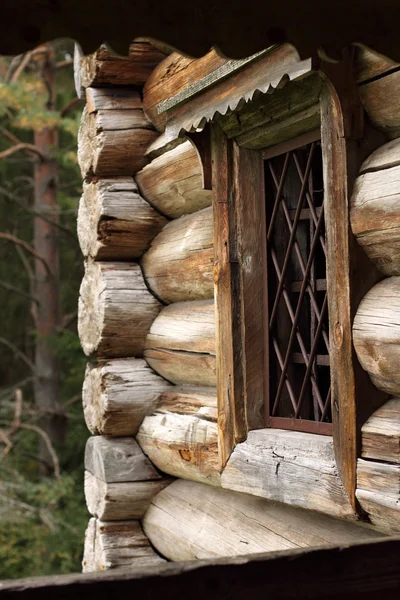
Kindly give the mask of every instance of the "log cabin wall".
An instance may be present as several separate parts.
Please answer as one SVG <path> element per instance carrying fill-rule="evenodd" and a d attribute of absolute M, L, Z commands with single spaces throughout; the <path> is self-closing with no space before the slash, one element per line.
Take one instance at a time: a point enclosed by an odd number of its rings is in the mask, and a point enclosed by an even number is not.
<path fill-rule="evenodd" d="M 85 493 L 91 519 L 86 533 L 84 571 L 164 561 L 246 553 L 314 544 L 372 537 L 377 533 L 349 524 L 341 528 L 334 519 L 287 505 L 276 510 L 268 499 L 322 512 L 336 517 L 355 518 L 337 471 L 331 438 L 301 433 L 288 439 L 287 432 L 270 430 L 249 431 L 248 439 L 237 447 L 221 475 L 217 417 L 216 365 L 217 359 L 213 272 L 214 248 L 212 193 L 203 188 L 204 173 L 198 154 L 189 139 L 167 136 L 164 117 L 158 113 L 155 106 L 228 62 L 213 51 L 198 61 L 174 53 L 167 57 L 144 40 L 133 44 L 128 59 L 111 58 L 104 49 L 93 57 L 78 60 L 78 89 L 83 88 L 87 102 L 82 119 L 78 153 L 84 184 L 78 219 L 78 234 L 86 265 L 79 304 L 79 332 L 83 348 L 89 359 L 83 390 L 85 420 L 94 437 L 89 439 L 85 459 Z M 376 413 L 363 428 L 363 454 L 358 465 L 358 500 L 379 531 L 398 531 L 399 489 L 399 411 L 397 399 Z M 392 169 L 394 158 L 389 168 L 384 162 L 363 167 L 360 177 Z M 369 216 L 361 217 L 358 233 L 353 202 L 352 222 L 355 235 L 362 239 Z M 205 524 L 203 540 L 189 525 L 200 521 Z M 318 485 L 309 486 L 310 466 L 318 471 Z M 368 243 L 375 254 L 387 247 L 379 241 Z M 136 54 L 148 55 L 153 58 L 139 68 Z M 367 60 L 362 57 L 359 62 L 361 89 Z M 293 51 L 283 50 L 282 62 L 293 60 Z M 354 337 L 360 362 L 364 365 L 355 330 Z M 383 439 L 389 450 L 375 452 Z M 226 507 L 237 516 L 226 522 Z M 381 434 L 390 420 L 390 434 Z M 302 74 L 303 63 L 292 72 Z M 316 113 L 306 106 L 313 120 Z M 187 480 L 173 482 L 172 477 Z"/>

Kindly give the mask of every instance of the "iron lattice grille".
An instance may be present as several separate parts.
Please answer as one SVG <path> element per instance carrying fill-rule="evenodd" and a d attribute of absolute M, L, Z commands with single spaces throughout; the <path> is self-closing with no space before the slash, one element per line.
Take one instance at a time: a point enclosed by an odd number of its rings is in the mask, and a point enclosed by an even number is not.
<path fill-rule="evenodd" d="M 326 260 L 322 158 L 320 142 L 314 142 L 265 160 L 266 206 L 267 227 L 268 311 L 269 381 L 267 417 L 270 426 L 331 434 L 330 372 L 326 272 Z"/>

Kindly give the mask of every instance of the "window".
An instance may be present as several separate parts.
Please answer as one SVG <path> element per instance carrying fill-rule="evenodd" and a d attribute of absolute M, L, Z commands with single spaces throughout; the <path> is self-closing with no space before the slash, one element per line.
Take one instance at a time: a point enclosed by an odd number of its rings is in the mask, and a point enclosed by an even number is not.
<path fill-rule="evenodd" d="M 264 153 L 265 191 L 265 222 L 268 313 L 265 324 L 269 375 L 266 379 L 266 417 L 268 426 L 326 434 L 331 434 L 332 429 L 328 318 L 328 305 L 326 271 L 326 252 L 322 155 L 319 131 L 312 135 L 317 138 L 309 143 L 294 140 Z"/>

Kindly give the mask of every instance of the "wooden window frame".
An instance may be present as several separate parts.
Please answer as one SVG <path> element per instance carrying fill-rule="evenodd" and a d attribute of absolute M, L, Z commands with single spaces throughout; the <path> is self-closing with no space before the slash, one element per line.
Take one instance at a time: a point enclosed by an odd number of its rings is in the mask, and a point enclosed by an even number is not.
<path fill-rule="evenodd" d="M 351 328 L 354 312 L 360 298 L 371 285 L 371 280 L 351 285 L 354 260 L 353 252 L 358 254 L 354 262 L 359 261 L 359 254 L 353 242 L 348 215 L 350 194 L 360 163 L 355 141 L 362 136 L 361 111 L 356 95 L 351 59 L 317 73 L 321 82 L 316 112 L 310 111 L 310 104 L 302 97 L 306 110 L 294 110 L 289 101 L 287 113 L 282 119 L 282 109 L 278 122 L 258 127 L 253 124 L 250 134 L 238 126 L 232 134 L 232 119 L 222 117 L 211 125 L 212 188 L 214 193 L 215 287 L 217 347 L 217 375 L 219 446 L 221 469 L 225 466 L 236 444 L 245 440 L 249 430 L 265 428 L 264 411 L 265 380 L 268 376 L 267 346 L 265 342 L 266 284 L 264 224 L 265 220 L 263 155 L 280 134 L 284 141 L 302 135 L 306 137 L 315 126 L 315 112 L 320 122 L 325 198 L 329 316 L 333 438 L 337 467 L 353 508 L 355 508 L 356 468 L 359 430 L 356 411 L 356 392 L 370 393 L 371 383 L 359 367 L 353 350 Z M 288 95 L 295 84 L 288 83 Z M 251 111 L 250 103 L 245 110 Z"/>

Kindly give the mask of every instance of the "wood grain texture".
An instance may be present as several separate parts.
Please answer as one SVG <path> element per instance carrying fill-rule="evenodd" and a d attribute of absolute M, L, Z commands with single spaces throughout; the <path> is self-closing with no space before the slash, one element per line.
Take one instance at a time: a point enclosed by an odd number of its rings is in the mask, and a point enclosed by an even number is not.
<path fill-rule="evenodd" d="M 140 523 L 136 521 L 127 521 L 107 522 L 92 518 L 89 522 L 85 535 L 84 551 L 82 564 L 84 573 L 107 570 L 109 569 L 140 567 L 159 564 L 165 562 L 153 549 L 143 532 Z"/>
<path fill-rule="evenodd" d="M 96 88 L 90 87 L 86 89 L 85 94 L 88 113 L 92 113 L 97 111 L 112 110 L 138 110 L 142 109 L 142 101 L 139 91 L 131 88 L 122 87 L 120 88 L 115 87 L 107 88 Z"/>
<path fill-rule="evenodd" d="M 295 547 L 322 546 L 334 543 L 353 543 L 359 540 L 376 539 L 380 535 L 364 527 L 352 524 L 313 512 L 294 508 L 250 496 L 187 481 L 176 481 L 157 495 L 153 500 L 143 520 L 143 528 L 150 541 L 160 553 L 171 560 L 192 560 L 204 558 L 213 558 L 290 549 Z"/>
<path fill-rule="evenodd" d="M 162 478 L 144 454 L 134 439 L 129 437 L 116 439 L 103 436 L 92 436 L 87 441 L 85 451 L 85 469 L 101 480 L 107 483 L 134 482 L 138 481 L 157 480 Z"/>
<path fill-rule="evenodd" d="M 388 57 L 384 56 L 361 44 L 356 44 L 357 49 L 354 67 L 356 82 L 360 84 L 374 78 L 381 76 L 395 67 L 396 63 Z"/>
<path fill-rule="evenodd" d="M 143 354 L 145 339 L 152 323 L 160 310 L 161 305 L 147 289 L 139 265 L 129 262 L 99 262 L 87 261 L 85 265 L 85 273 L 80 289 L 80 295 L 78 307 L 78 331 L 82 347 L 86 355 L 94 355 L 107 358 L 116 357 L 139 356 Z"/>
<path fill-rule="evenodd" d="M 400 464 L 400 398 L 393 398 L 386 403 L 375 412 L 362 427 L 362 455 L 364 458 L 380 460 Z"/>
<path fill-rule="evenodd" d="M 153 481 L 142 481 L 111 483 L 107 483 L 96 477 L 86 470 L 84 488 L 87 507 L 90 514 L 104 521 L 117 521 L 135 519 L 141 519 L 150 505 L 152 498 L 168 485 L 172 482 L 166 478 Z"/>
<path fill-rule="evenodd" d="M 194 300 L 212 299 L 214 294 L 213 283 L 213 241 L 212 208 L 210 207 L 168 223 L 164 228 L 153 240 L 150 248 L 142 258 L 142 265 L 147 284 L 156 296 L 166 303 Z"/>
<path fill-rule="evenodd" d="M 162 471 L 176 477 L 204 482 L 213 485 L 219 485 L 218 440 L 216 418 L 216 401 L 215 390 L 195 389 L 186 389 L 183 393 L 178 391 L 178 398 L 168 394 L 162 396 L 162 401 L 157 408 L 154 414 L 145 418 L 136 438 L 143 451 L 150 459 L 154 465 Z"/>
<path fill-rule="evenodd" d="M 227 62 L 228 59 L 218 55 L 217 51 L 213 50 L 198 59 L 188 58 L 177 52 L 172 53 L 157 66 L 147 80 L 143 90 L 143 103 L 145 112 L 152 122 L 155 127 L 160 131 L 164 131 L 165 127 L 165 114 L 158 115 L 157 105 L 167 99 L 175 95 L 182 90 L 205 76 Z"/>
<path fill-rule="evenodd" d="M 161 51 L 152 44 L 150 40 L 134 40 L 129 48 L 129 56 L 120 56 L 107 49 L 104 45 L 94 53 L 81 59 L 80 64 L 80 80 L 83 87 L 111 85 L 116 86 L 120 85 L 125 86 L 129 85 L 140 86 L 144 84 L 154 69 L 166 56 L 165 52 Z"/>
<path fill-rule="evenodd" d="M 82 252 L 85 257 L 90 256 L 98 260 L 119 260 L 124 259 L 131 260 L 139 257 L 148 249 L 153 238 L 165 225 L 167 221 L 148 204 L 141 196 L 133 179 L 125 177 L 110 179 L 101 179 L 91 183 L 84 183 L 83 192 L 79 205 L 77 229 L 79 241 Z"/>
<path fill-rule="evenodd" d="M 371 259 L 385 275 L 400 275 L 400 195 L 399 191 L 400 179 L 400 144 L 398 139 L 392 141 L 375 151 L 364 163 L 361 169 L 362 173 L 356 180 L 351 201 L 351 224 L 353 232 L 356 236 L 358 241 Z"/>
<path fill-rule="evenodd" d="M 357 489 L 356 493 L 357 499 L 363 510 L 367 513 L 370 520 L 377 530 L 390 535 L 395 535 L 400 533 L 400 500 L 380 493 Z"/>
<path fill-rule="evenodd" d="M 173 140 L 168 140 L 165 133 L 161 133 L 155 140 L 146 150 L 145 155 L 151 161 L 155 159 L 172 150 L 178 146 L 185 143 L 188 139 L 184 136 Z"/>
<path fill-rule="evenodd" d="M 370 460 L 358 459 L 357 464 L 357 488 L 363 490 L 382 494 L 391 497 L 400 502 L 400 464 L 389 464 Z"/>
<path fill-rule="evenodd" d="M 169 387 L 169 383 L 154 373 L 145 360 L 126 358 L 87 364 L 82 394 L 83 406 L 86 424 L 91 433 L 95 435 L 100 434 L 117 437 L 135 435 L 145 416 L 152 413 L 157 406 L 160 393 Z"/>
<path fill-rule="evenodd" d="M 125 110 L 121 111 L 109 110 L 99 111 L 95 113 L 89 113 L 86 106 L 83 111 L 78 136 L 78 160 L 83 178 L 96 176 L 97 177 L 131 176 L 144 167 L 147 161 L 144 155 L 146 149 L 158 135 L 145 118 L 141 110 Z"/>
<path fill-rule="evenodd" d="M 175 303 L 163 309 L 153 324 L 146 339 L 144 355 L 147 361 L 156 372 L 169 381 L 175 384 L 183 384 L 209 386 L 215 386 L 216 369 L 215 360 L 216 345 L 215 336 L 215 313 L 213 300 Z"/>
<path fill-rule="evenodd" d="M 400 71 L 396 70 L 385 74 L 379 78 L 365 83 L 358 88 L 361 101 L 372 123 L 378 130 L 382 131 L 391 139 L 399 137 L 400 133 L 400 118 L 398 108 L 398 89 L 400 81 Z"/>
<path fill-rule="evenodd" d="M 158 157 L 136 174 L 136 181 L 142 194 L 147 201 L 164 215 L 174 219 L 183 215 L 192 213 L 212 205 L 212 192 L 202 188 L 202 167 L 198 156 L 190 141 L 186 141 Z"/>
<path fill-rule="evenodd" d="M 398 368 L 400 357 L 400 277 L 390 277 L 375 285 L 366 295 L 359 305 L 353 324 L 353 336 L 354 346 L 359 360 L 363 368 L 367 371 L 376 387 L 387 393 L 400 394 L 400 373 Z"/>
<path fill-rule="evenodd" d="M 249 431 L 247 440 L 236 446 L 221 476 L 221 485 L 225 488 L 308 509 L 342 518 L 353 519 L 355 515 L 343 486 L 336 464 L 332 438 L 307 433 L 273 429 Z"/>

